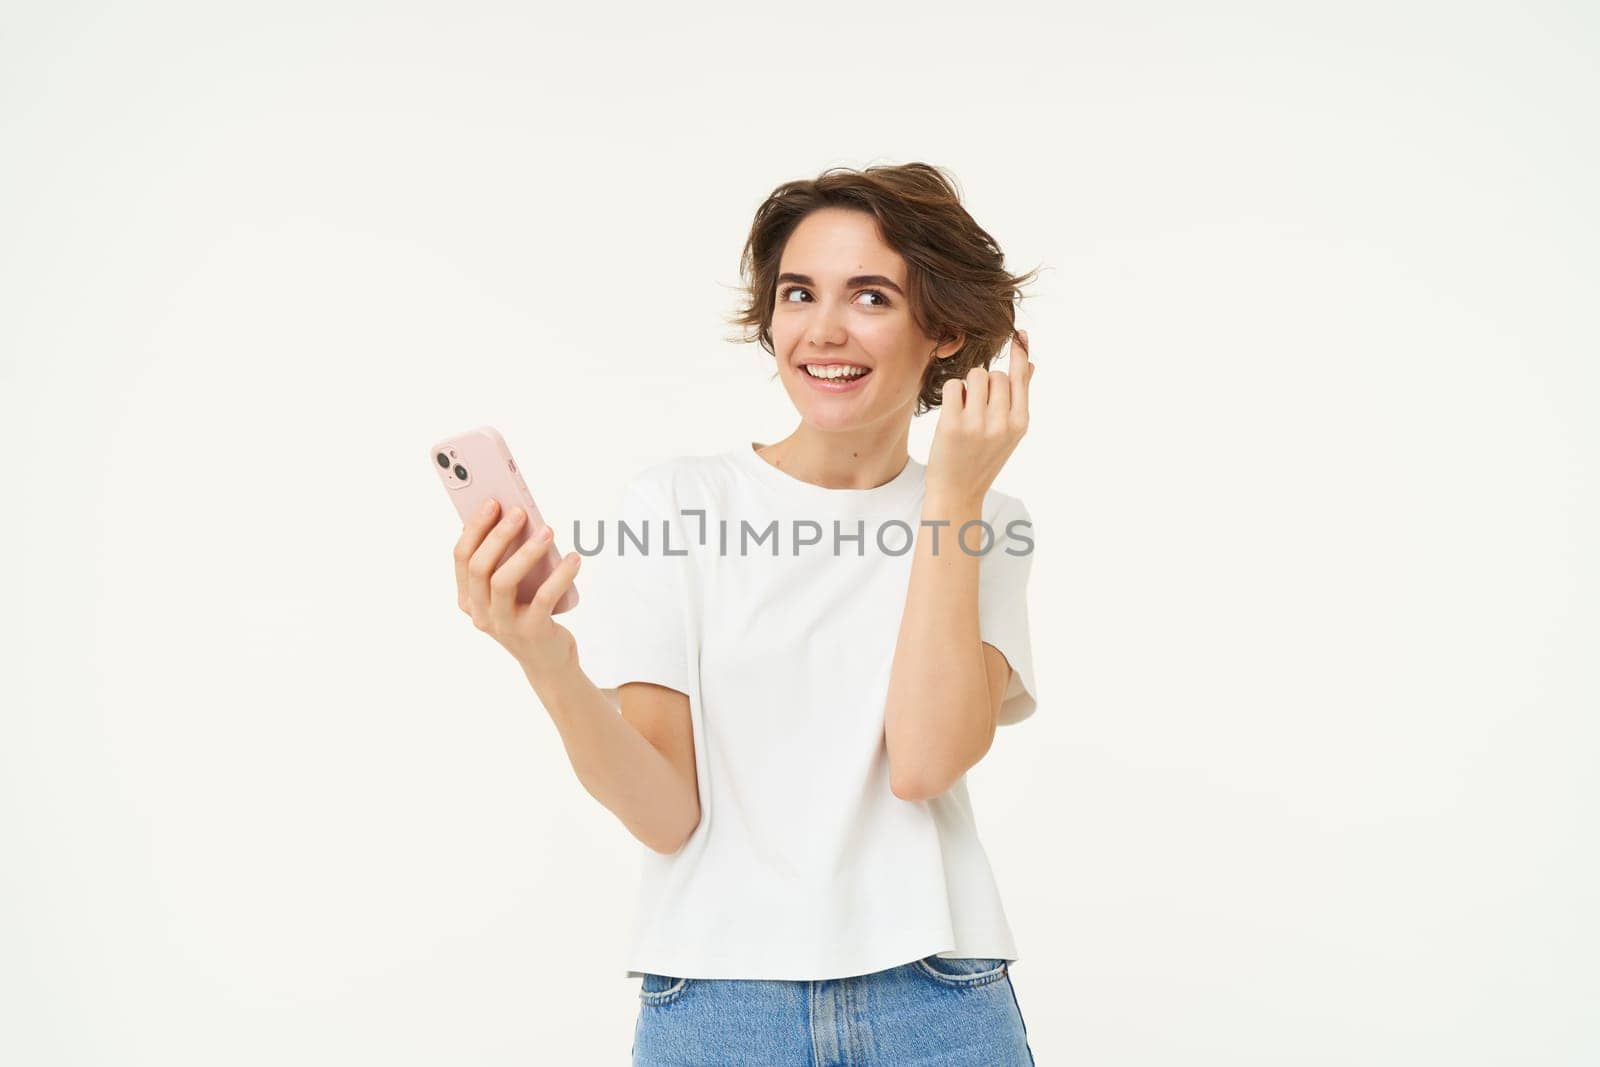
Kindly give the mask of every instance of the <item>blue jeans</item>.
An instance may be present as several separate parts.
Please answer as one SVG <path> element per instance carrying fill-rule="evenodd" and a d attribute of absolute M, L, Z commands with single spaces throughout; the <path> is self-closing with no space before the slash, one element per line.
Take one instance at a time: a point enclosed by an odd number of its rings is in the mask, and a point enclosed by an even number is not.
<path fill-rule="evenodd" d="M 632 1048 L 633 1067 L 916 1067 L 1031 1067 L 1034 1061 L 1006 960 L 995 958 L 945 958 L 931 956 L 869 974 L 825 981 L 704 979 L 645 974 L 639 987 L 640 1008 Z"/>

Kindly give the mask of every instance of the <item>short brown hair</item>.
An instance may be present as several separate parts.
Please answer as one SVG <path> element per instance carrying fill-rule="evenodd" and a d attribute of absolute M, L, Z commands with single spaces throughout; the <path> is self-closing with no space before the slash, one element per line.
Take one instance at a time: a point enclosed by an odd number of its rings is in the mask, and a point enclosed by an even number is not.
<path fill-rule="evenodd" d="M 902 256 L 908 266 L 907 297 L 913 319 L 921 332 L 942 344 L 963 336 L 964 344 L 950 357 L 932 361 L 924 378 L 914 415 L 940 406 L 944 381 L 964 377 L 974 366 L 988 367 L 1015 330 L 1014 303 L 1021 298 L 1020 287 L 1034 279 L 1038 269 L 1016 276 L 1005 271 L 1001 248 L 961 205 L 958 185 L 942 169 L 919 162 L 854 169 L 832 166 L 814 179 L 793 180 L 778 186 L 758 209 L 739 264 L 748 301 L 730 323 L 744 328 L 739 343 L 758 341 L 770 355 L 776 355 L 770 331 L 781 255 L 790 236 L 802 219 L 825 206 L 866 212 L 875 218 L 884 241 Z"/>

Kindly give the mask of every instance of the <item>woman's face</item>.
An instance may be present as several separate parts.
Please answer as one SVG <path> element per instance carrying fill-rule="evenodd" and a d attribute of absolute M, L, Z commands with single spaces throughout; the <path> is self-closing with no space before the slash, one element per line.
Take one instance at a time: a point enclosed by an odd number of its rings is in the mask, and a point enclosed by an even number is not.
<path fill-rule="evenodd" d="M 797 224 L 781 256 L 771 328 L 776 361 L 784 387 L 804 420 L 821 429 L 845 430 L 899 417 L 913 409 L 936 344 L 916 327 L 905 295 L 907 272 L 903 258 L 880 239 L 875 218 L 865 212 L 832 207 L 816 210 Z M 843 363 L 868 370 L 863 376 L 820 381 L 807 370 L 808 365 L 836 373 Z M 959 339 L 938 350 L 944 356 L 960 348 Z"/>

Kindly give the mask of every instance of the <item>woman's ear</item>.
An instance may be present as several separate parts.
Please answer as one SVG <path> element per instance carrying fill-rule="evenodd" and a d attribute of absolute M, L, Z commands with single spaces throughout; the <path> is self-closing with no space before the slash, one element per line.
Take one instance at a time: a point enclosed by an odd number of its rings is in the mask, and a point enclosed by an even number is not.
<path fill-rule="evenodd" d="M 938 346 L 934 352 L 934 358 L 943 360 L 953 357 L 965 344 L 965 335 L 957 332 L 952 340 L 947 340 Z"/>

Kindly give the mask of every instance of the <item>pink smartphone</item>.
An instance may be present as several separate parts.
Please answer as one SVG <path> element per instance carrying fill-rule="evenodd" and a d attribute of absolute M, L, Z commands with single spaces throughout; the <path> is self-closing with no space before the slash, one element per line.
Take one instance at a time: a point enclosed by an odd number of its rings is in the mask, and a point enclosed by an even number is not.
<path fill-rule="evenodd" d="M 485 425 L 445 438 L 434 445 L 430 452 L 430 462 L 447 491 L 463 524 L 467 523 L 486 499 L 493 497 L 500 503 L 502 517 L 508 507 L 519 506 L 526 510 L 528 518 L 496 563 L 496 568 L 523 544 L 531 532 L 546 525 L 501 434 L 494 427 Z M 528 604 L 562 558 L 553 538 L 544 557 L 517 586 L 517 604 Z M 552 610 L 552 615 L 569 611 L 579 602 L 576 584 L 568 588 Z"/>

